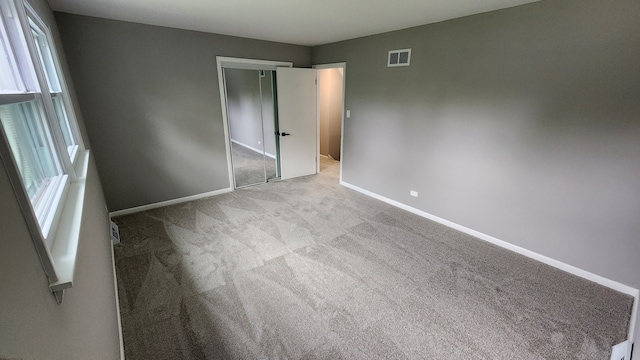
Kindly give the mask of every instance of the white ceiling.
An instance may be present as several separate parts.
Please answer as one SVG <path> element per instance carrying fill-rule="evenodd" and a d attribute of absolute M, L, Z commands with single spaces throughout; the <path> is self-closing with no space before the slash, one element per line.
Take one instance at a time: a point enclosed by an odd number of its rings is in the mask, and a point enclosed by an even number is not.
<path fill-rule="evenodd" d="M 537 0 L 320 0 L 47 0 L 54 11 L 185 29 L 312 46 L 426 24 L 533 2 Z"/>

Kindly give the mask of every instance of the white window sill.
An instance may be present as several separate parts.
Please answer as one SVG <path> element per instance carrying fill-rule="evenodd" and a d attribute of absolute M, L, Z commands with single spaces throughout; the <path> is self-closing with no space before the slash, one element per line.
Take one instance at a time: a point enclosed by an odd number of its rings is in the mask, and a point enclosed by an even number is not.
<path fill-rule="evenodd" d="M 56 231 L 51 251 L 51 255 L 58 280 L 49 284 L 52 292 L 57 292 L 71 287 L 73 283 L 77 254 L 84 201 L 89 158 L 89 150 L 85 150 L 77 154 L 78 158 L 75 167 L 76 181 L 70 184 L 69 188 L 62 212 L 59 224 Z"/>

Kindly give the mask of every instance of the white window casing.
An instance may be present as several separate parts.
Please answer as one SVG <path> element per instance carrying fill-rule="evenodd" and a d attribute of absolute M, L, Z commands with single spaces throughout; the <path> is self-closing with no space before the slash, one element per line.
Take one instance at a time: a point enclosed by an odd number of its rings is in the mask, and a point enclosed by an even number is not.
<path fill-rule="evenodd" d="M 10 180 L 44 270 L 49 279 L 51 291 L 55 294 L 58 301 L 62 302 L 63 290 L 72 286 L 79 238 L 89 155 L 85 149 L 78 128 L 75 113 L 71 103 L 50 30 L 26 0 L 2 0 L 0 6 L 0 157 Z"/>

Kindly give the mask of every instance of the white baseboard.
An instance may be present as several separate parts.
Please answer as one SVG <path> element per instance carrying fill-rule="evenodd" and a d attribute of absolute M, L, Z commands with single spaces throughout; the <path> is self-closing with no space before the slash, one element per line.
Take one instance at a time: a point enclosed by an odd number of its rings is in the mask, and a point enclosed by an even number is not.
<path fill-rule="evenodd" d="M 462 232 L 493 244 L 546 264 L 580 277 L 607 287 L 617 291 L 634 297 L 634 302 L 631 320 L 628 335 L 632 342 L 635 334 L 635 324 L 638 319 L 638 303 L 640 300 L 640 290 L 601 276 L 537 253 L 485 234 L 436 216 L 394 200 L 388 198 L 340 180 L 341 185 L 364 194 L 371 197 L 428 219 Z"/>
<path fill-rule="evenodd" d="M 123 336 L 122 325 L 119 300 L 118 285 L 115 262 L 115 256 L 113 246 L 110 242 L 111 255 L 113 272 L 114 282 L 115 300 L 116 306 L 117 320 L 119 340 L 120 352 L 120 360 L 125 360 L 124 345 Z"/>
<path fill-rule="evenodd" d="M 640 320 L 638 312 L 639 308 L 640 294 L 640 290 L 636 290 L 634 295 L 634 304 L 632 310 L 631 319 L 629 328 L 628 337 L 633 345 L 636 339 L 635 330 L 636 332 L 636 325 Z M 629 354 L 627 355 L 627 359 L 631 359 L 631 349 L 629 349 Z M 640 346 L 640 337 L 639 335 L 638 342 Z"/>
<path fill-rule="evenodd" d="M 136 207 L 132 208 L 115 211 L 109 213 L 109 218 L 126 215 L 153 209 L 166 206 L 174 205 L 186 202 L 193 201 L 222 194 L 232 192 L 234 188 L 226 188 L 218 190 L 194 195 L 160 202 Z"/>
<path fill-rule="evenodd" d="M 246 148 L 250 150 L 260 154 L 261 156 L 263 153 L 263 151 L 259 149 L 252 147 L 246 144 L 245 144 L 233 139 L 231 139 L 231 142 Z M 268 157 L 275 159 L 276 159 L 276 156 L 265 151 L 264 154 L 265 155 Z"/>

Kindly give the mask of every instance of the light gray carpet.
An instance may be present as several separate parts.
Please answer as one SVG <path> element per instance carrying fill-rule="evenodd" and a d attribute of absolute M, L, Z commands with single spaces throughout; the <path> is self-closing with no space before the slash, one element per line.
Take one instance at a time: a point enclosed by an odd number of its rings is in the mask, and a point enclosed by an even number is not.
<path fill-rule="evenodd" d="M 123 241 L 115 247 L 117 272 L 126 359 L 136 359 L 586 359 L 609 359 L 610 346 L 625 339 L 633 298 L 508 251 L 341 187 L 337 182 L 338 164 L 323 159 L 323 172 L 319 175 L 250 187 L 229 194 L 117 218 Z"/>
<path fill-rule="evenodd" d="M 265 182 L 265 165 L 266 167 L 266 179 L 272 179 L 276 177 L 276 160 L 258 153 L 236 143 L 232 143 L 232 153 L 233 167 L 235 175 L 235 180 L 236 188 Z"/>

